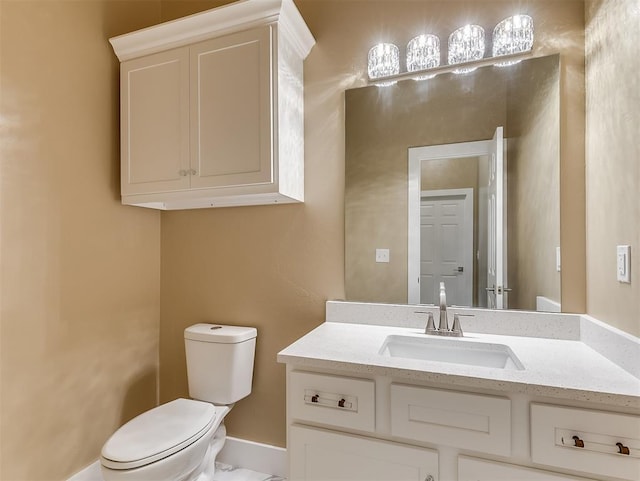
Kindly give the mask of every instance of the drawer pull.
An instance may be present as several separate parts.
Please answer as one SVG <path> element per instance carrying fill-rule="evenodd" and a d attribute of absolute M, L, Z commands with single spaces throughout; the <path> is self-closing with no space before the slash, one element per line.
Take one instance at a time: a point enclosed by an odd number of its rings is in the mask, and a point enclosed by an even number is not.
<path fill-rule="evenodd" d="M 345 398 L 341 397 L 337 398 L 335 396 L 332 400 L 331 395 L 327 394 L 319 393 L 321 394 L 307 395 L 304 396 L 304 400 L 306 403 L 310 403 L 322 406 L 334 408 L 341 408 L 353 411 L 355 412 L 357 409 L 352 402 L 347 401 Z"/>
<path fill-rule="evenodd" d="M 620 442 L 616 443 L 616 445 L 618 448 L 619 455 L 620 454 L 626 455 L 630 455 L 630 452 L 629 447 L 625 446 Z"/>
<path fill-rule="evenodd" d="M 575 447 L 584 448 L 584 441 L 582 440 L 577 436 L 573 436 L 574 444 Z"/>

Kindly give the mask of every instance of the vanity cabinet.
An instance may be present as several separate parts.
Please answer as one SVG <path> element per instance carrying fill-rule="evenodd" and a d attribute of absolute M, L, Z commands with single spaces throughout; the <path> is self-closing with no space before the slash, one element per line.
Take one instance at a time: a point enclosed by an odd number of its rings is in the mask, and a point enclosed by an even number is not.
<path fill-rule="evenodd" d="M 248 0 L 110 39 L 116 53 L 121 61 L 121 191 L 123 204 L 162 209 L 177 209 L 300 202 L 304 199 L 303 62 L 315 42 L 292 0 Z"/>
<path fill-rule="evenodd" d="M 538 403 L 534 397 L 466 392 L 398 381 L 388 376 L 302 370 L 287 364 L 288 448 L 291 481 L 332 480 L 499 481 L 576 481 L 621 479 L 635 481 L 640 480 L 640 417 L 636 416 Z M 575 447 L 573 435 L 585 440 L 584 447 Z M 629 450 L 629 455 L 618 452 L 616 441 Z"/>

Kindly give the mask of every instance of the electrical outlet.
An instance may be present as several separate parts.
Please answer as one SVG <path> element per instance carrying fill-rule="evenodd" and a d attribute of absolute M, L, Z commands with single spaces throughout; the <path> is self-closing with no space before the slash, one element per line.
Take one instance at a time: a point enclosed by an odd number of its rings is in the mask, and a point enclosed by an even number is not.
<path fill-rule="evenodd" d="M 617 248 L 617 281 L 625 283 L 631 283 L 630 272 L 630 245 L 618 245 Z"/>
<path fill-rule="evenodd" d="M 376 249 L 376 256 L 375 258 L 377 263 L 389 263 L 390 261 L 390 253 L 389 249 Z"/>

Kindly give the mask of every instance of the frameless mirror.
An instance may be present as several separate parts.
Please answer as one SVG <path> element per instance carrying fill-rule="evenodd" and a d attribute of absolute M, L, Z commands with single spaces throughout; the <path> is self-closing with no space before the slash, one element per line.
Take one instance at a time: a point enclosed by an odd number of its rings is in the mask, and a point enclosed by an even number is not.
<path fill-rule="evenodd" d="M 347 299 L 351 301 L 434 304 L 440 282 L 446 282 L 448 304 L 478 307 L 560 311 L 560 277 L 559 128 L 560 122 L 559 55 L 527 59 L 511 67 L 486 66 L 464 75 L 442 74 L 424 81 L 405 80 L 388 87 L 365 87 L 346 91 L 345 188 L 345 278 Z"/>

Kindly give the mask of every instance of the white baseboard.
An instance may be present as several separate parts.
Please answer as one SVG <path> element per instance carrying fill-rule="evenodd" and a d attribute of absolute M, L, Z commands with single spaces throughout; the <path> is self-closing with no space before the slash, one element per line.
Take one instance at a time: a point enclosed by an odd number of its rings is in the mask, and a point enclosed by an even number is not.
<path fill-rule="evenodd" d="M 224 447 L 215 460 L 222 463 L 263 473 L 278 476 L 283 478 L 287 478 L 287 454 L 286 449 L 278 447 L 232 437 L 227 437 Z M 67 480 L 68 481 L 103 481 L 100 469 L 100 462 L 96 461 Z"/>
<path fill-rule="evenodd" d="M 288 474 L 287 463 L 287 452 L 285 448 L 278 447 L 232 437 L 227 437 L 224 447 L 217 457 L 217 461 L 222 463 L 244 468 L 263 473 L 275 475 L 281 477 L 286 478 Z"/>
<path fill-rule="evenodd" d="M 101 474 L 100 462 L 96 461 L 71 477 L 66 481 L 103 481 L 103 478 Z"/>

